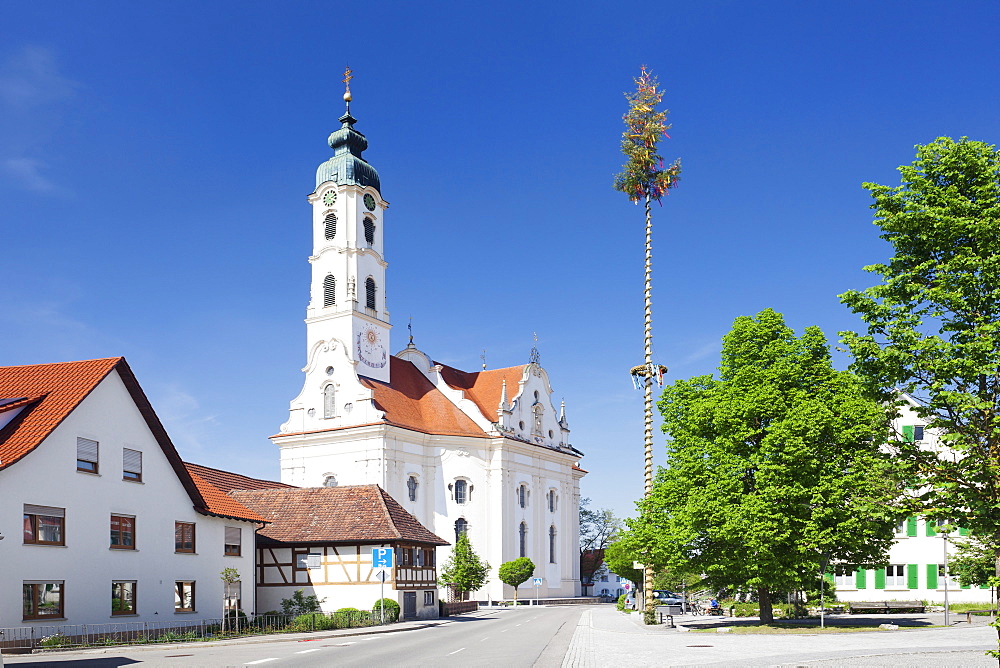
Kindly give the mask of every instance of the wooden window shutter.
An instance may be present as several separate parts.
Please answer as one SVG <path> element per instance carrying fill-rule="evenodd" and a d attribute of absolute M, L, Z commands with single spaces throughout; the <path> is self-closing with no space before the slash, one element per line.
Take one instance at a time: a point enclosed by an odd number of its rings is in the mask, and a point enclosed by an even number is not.
<path fill-rule="evenodd" d="M 915 516 L 907 517 L 906 524 L 906 535 L 909 537 L 917 537 L 917 519 Z"/>
<path fill-rule="evenodd" d="M 937 589 L 938 585 L 938 564 L 926 564 L 926 578 L 927 582 L 926 585 L 927 589 Z"/>
<path fill-rule="evenodd" d="M 918 564 L 907 564 L 907 589 L 918 589 Z"/>
<path fill-rule="evenodd" d="M 142 453 L 143 452 L 127 448 L 123 448 L 123 472 L 130 473 L 141 475 L 142 471 Z"/>
<path fill-rule="evenodd" d="M 903 440 L 910 443 L 914 442 L 914 425 L 903 425 L 902 428 Z"/>
<path fill-rule="evenodd" d="M 885 589 L 886 583 L 886 569 L 883 567 L 875 570 L 875 578 L 874 589 Z"/>
<path fill-rule="evenodd" d="M 931 537 L 938 536 L 934 525 L 934 521 L 928 518 L 925 518 L 925 532 L 927 537 Z"/>
<path fill-rule="evenodd" d="M 866 577 L 867 573 L 866 569 L 858 569 L 856 572 L 856 589 L 863 589 L 867 588 Z"/>

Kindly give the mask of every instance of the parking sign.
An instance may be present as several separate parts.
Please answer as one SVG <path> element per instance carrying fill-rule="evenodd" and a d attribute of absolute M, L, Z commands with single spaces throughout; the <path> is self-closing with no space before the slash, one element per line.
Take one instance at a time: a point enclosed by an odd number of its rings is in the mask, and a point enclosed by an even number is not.
<path fill-rule="evenodd" d="M 393 567 L 393 548 L 372 548 L 372 564 L 373 568 L 381 568 L 379 567 L 389 568 Z"/>

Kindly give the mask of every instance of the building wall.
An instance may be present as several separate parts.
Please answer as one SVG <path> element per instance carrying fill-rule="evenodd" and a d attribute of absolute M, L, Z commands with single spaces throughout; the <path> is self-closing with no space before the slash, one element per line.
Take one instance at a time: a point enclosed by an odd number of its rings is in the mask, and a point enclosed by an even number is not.
<path fill-rule="evenodd" d="M 7 539 L 0 543 L 0 562 L 5 570 L 0 582 L 0 627 L 62 623 L 74 624 L 125 621 L 164 621 L 221 616 L 223 605 L 223 585 L 218 574 L 226 567 L 234 567 L 243 575 L 242 609 L 253 611 L 254 532 L 256 524 L 200 515 L 192 508 L 192 503 L 116 372 L 112 372 L 33 452 L 0 473 L 4 503 L 0 505 L 0 530 Z M 65 546 L 23 544 L 23 504 L 65 508 Z M 63 581 L 64 621 L 42 620 L 22 621 L 22 584 L 26 581 Z M 111 588 L 114 580 L 136 581 L 137 615 L 129 616 L 111 615 Z M 110 517 L 112 513 L 135 516 L 135 550 L 123 550 L 110 548 Z M 76 471 L 77 436 L 99 441 L 99 474 Z M 195 613 L 174 613 L 174 582 L 180 580 L 195 581 Z M 174 521 L 195 523 L 196 554 L 175 554 Z M 122 480 L 122 448 L 142 451 L 142 483 Z M 242 556 L 223 555 L 225 526 L 241 527 Z"/>

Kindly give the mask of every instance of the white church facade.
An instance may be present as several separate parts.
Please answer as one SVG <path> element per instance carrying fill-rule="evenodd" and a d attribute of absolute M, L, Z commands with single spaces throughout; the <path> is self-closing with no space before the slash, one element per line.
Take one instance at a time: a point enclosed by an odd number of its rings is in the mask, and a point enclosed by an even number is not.
<path fill-rule="evenodd" d="M 354 128 L 347 91 L 348 109 L 328 141 L 335 155 L 318 167 L 315 190 L 307 197 L 312 209 L 312 277 L 306 317 L 307 343 L 304 388 L 291 402 L 289 419 L 271 439 L 280 449 L 281 482 L 302 487 L 378 484 L 433 533 L 453 543 L 458 532 L 467 532 L 475 551 L 493 567 L 491 581 L 474 598 L 509 598 L 514 592 L 495 577 L 499 564 L 526 555 L 536 564 L 535 577 L 544 578 L 538 594 L 543 597 L 567 597 L 580 595 L 578 539 L 579 481 L 585 473 L 578 465 L 583 454 L 571 447 L 565 408 L 552 405 L 550 380 L 534 349 L 526 365 L 468 373 L 436 362 L 411 341 L 393 356 L 390 345 L 391 320 L 386 304 L 385 216 L 387 207 L 376 170 L 361 157 L 368 140 Z M 438 563 L 443 565 L 451 548 L 439 548 Z"/>

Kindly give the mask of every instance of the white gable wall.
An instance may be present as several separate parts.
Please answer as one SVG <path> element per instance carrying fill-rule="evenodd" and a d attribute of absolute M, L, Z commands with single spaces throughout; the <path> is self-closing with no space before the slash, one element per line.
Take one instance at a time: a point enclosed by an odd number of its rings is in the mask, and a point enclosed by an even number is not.
<path fill-rule="evenodd" d="M 214 617 L 222 614 L 223 589 L 219 574 L 224 567 L 237 568 L 243 577 L 242 598 L 243 610 L 253 611 L 254 524 L 198 514 L 116 371 L 112 372 L 36 449 L 0 473 L 4 502 L 0 507 L 0 530 L 6 538 L 0 545 L 5 576 L 0 579 L 0 627 L 62 623 L 72 624 L 140 621 L 177 622 L 193 617 Z M 27 581 L 64 581 L 64 621 L 21 621 L 22 582 Z M 23 544 L 22 535 L 24 503 L 65 508 L 65 546 Z M 110 517 L 112 513 L 136 516 L 136 550 L 110 549 Z M 137 616 L 111 615 L 112 580 L 137 581 Z M 76 471 L 76 437 L 99 441 L 99 474 Z M 174 613 L 174 581 L 196 580 L 196 613 Z M 174 554 L 174 521 L 196 523 L 196 554 Z M 122 448 L 142 451 L 142 483 L 122 480 Z M 223 556 L 224 527 L 242 527 L 242 556 Z"/>

